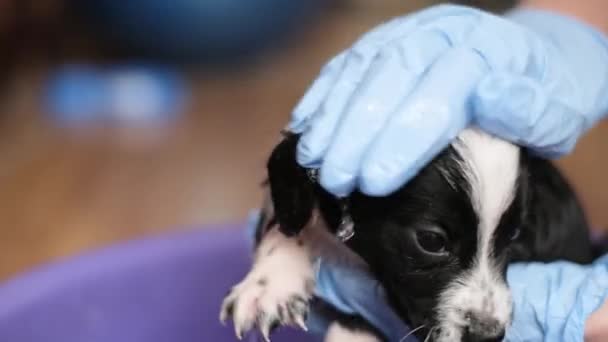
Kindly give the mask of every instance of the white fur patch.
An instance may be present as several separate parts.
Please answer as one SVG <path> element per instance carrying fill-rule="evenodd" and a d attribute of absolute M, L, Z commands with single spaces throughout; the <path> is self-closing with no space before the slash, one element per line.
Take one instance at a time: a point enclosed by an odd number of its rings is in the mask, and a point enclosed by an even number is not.
<path fill-rule="evenodd" d="M 288 237 L 281 233 L 275 225 L 265 232 L 256 250 L 254 263 L 252 269 L 240 283 L 234 286 L 223 302 L 220 317 L 222 321 L 232 318 L 237 337 L 241 338 L 244 333 L 254 328 L 258 328 L 266 340 L 269 340 L 270 329 L 275 324 L 296 326 L 306 329 L 304 320 L 308 312 L 309 300 L 312 299 L 315 283 L 315 263 L 319 256 L 348 267 L 365 267 L 363 261 L 330 233 L 320 215 L 315 211 L 311 220 L 297 237 Z M 266 201 L 264 208 L 266 218 L 270 218 L 273 211 L 271 203 Z"/>
<path fill-rule="evenodd" d="M 514 145 L 498 138 L 493 137 L 476 129 L 467 129 L 460 134 L 457 141 L 453 145 L 463 159 L 465 175 L 471 186 L 471 195 L 474 207 L 480 220 L 480 231 L 494 231 L 502 215 L 513 199 L 515 192 L 519 170 L 519 159 L 520 149 Z"/>
<path fill-rule="evenodd" d="M 470 322 L 471 314 L 483 320 L 494 321 L 496 330 L 506 328 L 510 322 L 512 306 L 510 294 L 506 284 L 502 279 L 499 268 L 492 256 L 493 236 L 501 217 L 512 201 L 516 190 L 519 167 L 519 148 L 505 141 L 488 135 L 476 129 L 467 129 L 461 133 L 458 139 L 453 145 L 462 158 L 462 167 L 471 189 L 470 196 L 479 221 L 479 227 L 470 227 L 477 230 L 478 245 L 472 268 L 450 284 L 440 295 L 439 310 L 440 332 L 438 341 L 457 341 L 461 339 L 463 330 Z"/>

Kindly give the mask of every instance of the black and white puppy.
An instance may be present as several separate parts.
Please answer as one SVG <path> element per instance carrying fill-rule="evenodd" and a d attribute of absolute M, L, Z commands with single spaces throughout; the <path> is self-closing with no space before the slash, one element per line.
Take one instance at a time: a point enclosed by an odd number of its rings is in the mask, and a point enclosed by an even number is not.
<path fill-rule="evenodd" d="M 222 320 L 232 317 L 238 337 L 245 331 L 258 327 L 266 339 L 275 325 L 294 325 L 302 327 L 311 302 L 319 303 L 313 294 L 316 259 L 320 256 L 349 263 L 354 267 L 367 266 L 385 289 L 390 303 L 403 320 L 413 328 L 420 341 L 501 341 L 511 320 L 512 302 L 505 277 L 508 263 L 515 261 L 549 261 L 561 259 L 582 263 L 592 262 L 591 244 L 585 216 L 571 188 L 552 164 L 500 139 L 495 138 L 475 129 L 467 129 L 412 180 L 396 192 L 386 197 L 372 197 L 356 192 L 345 199 L 338 199 L 325 192 L 294 159 L 298 136 L 288 135 L 274 150 L 268 162 L 269 195 L 257 233 L 257 247 L 254 265 L 245 279 L 234 287 L 224 301 L 221 316 Z M 381 341 L 387 339 L 360 318 L 337 315 L 335 323 L 329 329 L 325 341 Z M 352 220 L 355 234 L 343 244 L 335 238 L 345 217 Z"/>

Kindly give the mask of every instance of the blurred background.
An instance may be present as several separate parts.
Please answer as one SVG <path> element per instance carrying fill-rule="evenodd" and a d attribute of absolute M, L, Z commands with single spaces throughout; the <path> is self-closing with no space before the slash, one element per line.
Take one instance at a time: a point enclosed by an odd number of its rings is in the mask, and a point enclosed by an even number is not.
<path fill-rule="evenodd" d="M 242 220 L 259 203 L 265 160 L 297 101 L 327 59 L 351 44 L 361 34 L 385 20 L 436 2 L 419 0 L 224 0 L 220 1 L 192 0 L 1 0 L 0 5 L 0 253 L 0 281 L 42 263 L 120 241 L 214 223 Z M 575 154 L 559 162 L 576 187 L 595 227 L 608 225 L 608 184 L 602 176 L 608 169 L 608 161 L 603 158 L 608 150 L 608 123 L 602 123 L 581 141 Z M 475 1 L 495 9 L 505 5 L 508 1 Z"/>

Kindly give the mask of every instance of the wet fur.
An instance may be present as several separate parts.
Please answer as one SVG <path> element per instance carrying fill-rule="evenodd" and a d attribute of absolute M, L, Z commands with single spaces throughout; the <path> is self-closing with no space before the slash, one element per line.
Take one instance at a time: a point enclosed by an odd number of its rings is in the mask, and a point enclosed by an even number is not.
<path fill-rule="evenodd" d="M 446 149 L 416 177 L 397 192 L 385 197 L 371 197 L 355 191 L 348 199 L 338 200 L 322 189 L 294 159 L 298 135 L 287 135 L 274 150 L 268 162 L 268 182 L 270 194 L 270 210 L 266 210 L 257 231 L 258 242 L 262 242 L 266 233 L 275 228 L 288 237 L 294 239 L 300 237 L 317 215 L 322 220 L 324 229 L 333 234 L 339 227 L 342 213 L 340 203 L 346 202 L 355 225 L 355 235 L 345 245 L 366 263 L 387 291 L 391 304 L 400 317 L 413 328 L 424 324 L 425 328 L 416 331 L 416 336 L 422 340 L 436 336 L 430 329 L 438 324 L 441 300 L 438 294 L 465 269 L 475 262 L 478 241 L 466 232 L 479 222 L 469 201 L 462 199 L 471 197 L 471 182 L 462 170 L 459 153 L 453 146 Z M 501 215 L 492 239 L 492 253 L 503 282 L 507 264 L 516 261 L 551 261 L 561 259 L 584 263 L 592 261 L 593 257 L 587 222 L 575 194 L 557 169 L 550 162 L 521 150 L 517 167 L 517 181 L 513 188 L 512 199 Z M 415 255 L 410 234 L 422 221 L 452 226 L 449 230 L 458 245 L 459 253 L 446 264 Z M 383 339 L 363 318 L 343 315 L 324 304 L 334 320 L 348 329 L 366 331 Z M 516 226 L 521 232 L 515 242 L 510 239 Z M 318 249 L 315 255 L 322 255 L 324 250 Z"/>

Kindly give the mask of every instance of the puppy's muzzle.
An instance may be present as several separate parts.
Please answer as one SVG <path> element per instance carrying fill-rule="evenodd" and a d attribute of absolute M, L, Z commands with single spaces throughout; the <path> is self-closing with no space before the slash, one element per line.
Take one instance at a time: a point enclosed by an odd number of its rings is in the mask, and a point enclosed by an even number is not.
<path fill-rule="evenodd" d="M 502 341 L 505 335 L 505 327 L 497 320 L 489 316 L 483 314 L 470 312 L 466 316 L 468 321 L 468 325 L 464 327 L 464 333 L 463 342 L 498 342 Z"/>

